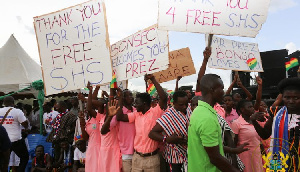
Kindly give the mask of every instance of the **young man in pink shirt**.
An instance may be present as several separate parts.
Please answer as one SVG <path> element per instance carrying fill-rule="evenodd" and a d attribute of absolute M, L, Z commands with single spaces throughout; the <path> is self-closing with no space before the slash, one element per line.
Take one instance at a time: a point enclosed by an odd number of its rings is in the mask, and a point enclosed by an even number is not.
<path fill-rule="evenodd" d="M 135 105 L 137 112 L 129 113 L 124 115 L 120 109 L 117 114 L 117 120 L 125 122 L 135 123 L 135 129 L 136 133 L 134 141 L 134 152 L 132 160 L 132 172 L 139 171 L 160 171 L 160 158 L 158 154 L 158 142 L 153 140 L 148 137 L 148 135 L 151 130 L 155 125 L 157 119 L 161 117 L 167 107 L 167 96 L 160 84 L 156 81 L 155 77 L 151 74 L 145 76 L 146 80 L 150 79 L 156 88 L 157 91 L 160 98 L 159 101 L 159 105 L 151 109 L 151 96 L 147 93 L 143 93 L 137 94 L 135 101 Z"/>
<path fill-rule="evenodd" d="M 119 129 L 118 136 L 120 148 L 122 155 L 122 166 L 123 172 L 131 172 L 132 168 L 132 159 L 134 151 L 134 146 L 135 128 L 135 124 L 133 123 L 124 122 L 120 121 L 118 125 L 119 125 Z M 123 114 L 127 114 L 129 113 L 136 112 L 136 110 L 132 105 L 134 101 L 133 95 L 131 91 L 127 89 L 126 88 L 123 92 L 119 88 L 118 93 L 119 105 L 121 108 L 123 112 Z M 117 120 L 121 120 L 118 117 L 117 115 Z"/>

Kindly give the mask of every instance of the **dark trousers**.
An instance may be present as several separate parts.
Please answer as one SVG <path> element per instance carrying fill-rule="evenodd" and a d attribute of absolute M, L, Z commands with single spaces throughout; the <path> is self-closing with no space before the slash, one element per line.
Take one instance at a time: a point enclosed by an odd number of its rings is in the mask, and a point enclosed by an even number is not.
<path fill-rule="evenodd" d="M 24 139 L 19 140 L 14 142 L 12 142 L 11 151 L 14 151 L 16 155 L 20 158 L 20 163 L 18 169 L 17 167 L 17 172 L 24 172 L 26 168 L 29 158 L 29 155 L 26 144 L 25 143 Z"/>
<path fill-rule="evenodd" d="M 169 164 L 168 167 L 168 171 L 171 172 L 182 172 L 182 170 L 183 164 Z M 172 167 L 172 171 L 171 169 Z"/>
<path fill-rule="evenodd" d="M 8 150 L 1 152 L 0 153 L 0 172 L 2 171 L 6 172 L 8 168 L 10 155 L 10 151 L 8 148 Z"/>

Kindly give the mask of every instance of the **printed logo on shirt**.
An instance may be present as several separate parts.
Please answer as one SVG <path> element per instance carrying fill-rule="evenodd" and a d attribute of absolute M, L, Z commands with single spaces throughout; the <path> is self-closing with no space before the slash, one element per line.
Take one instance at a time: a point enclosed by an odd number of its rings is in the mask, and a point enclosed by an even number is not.
<path fill-rule="evenodd" d="M 6 119 L 5 119 L 3 124 L 11 124 L 15 121 L 14 120 L 13 116 L 7 116 Z M 3 117 L 2 115 L 0 118 L 0 121 L 2 121 Z"/>
<path fill-rule="evenodd" d="M 97 128 L 96 124 L 92 124 L 92 129 L 96 129 Z"/>

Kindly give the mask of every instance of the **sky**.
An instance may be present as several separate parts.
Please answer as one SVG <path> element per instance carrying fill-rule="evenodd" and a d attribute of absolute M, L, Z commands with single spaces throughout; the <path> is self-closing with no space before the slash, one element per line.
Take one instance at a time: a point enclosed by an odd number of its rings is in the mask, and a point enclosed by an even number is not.
<path fill-rule="evenodd" d="M 84 0 L 53 0 L 49 1 L 41 0 L 11 0 L 1 2 L 0 12 L 1 11 L 0 19 L 1 23 L 0 32 L 0 47 L 2 47 L 12 33 L 32 59 L 40 64 L 38 48 L 33 23 L 33 17 L 42 15 L 85 2 Z M 251 38 L 231 36 L 222 36 L 222 37 L 238 41 L 258 43 L 259 51 L 268 51 L 280 49 L 288 49 L 290 53 L 300 49 L 300 24 L 299 20 L 300 14 L 300 1 L 296 0 L 271 0 L 267 19 L 256 38 Z M 105 0 L 109 35 L 110 37 L 110 43 L 114 43 L 136 32 L 156 23 L 158 14 L 158 0 Z M 205 47 L 205 35 L 197 33 L 177 32 L 169 31 L 169 45 L 170 51 L 182 48 L 189 46 L 196 70 L 198 72 L 203 59 L 202 53 Z M 221 76 L 226 89 L 230 84 L 230 75 L 231 71 L 207 68 L 206 73 L 215 73 Z M 130 79 L 127 87 L 132 90 L 145 91 L 144 81 L 142 78 Z M 188 85 L 193 85 L 195 90 L 197 74 L 182 78 L 179 83 L 179 86 Z M 172 90 L 175 88 L 175 80 L 162 83 L 162 87 Z"/>

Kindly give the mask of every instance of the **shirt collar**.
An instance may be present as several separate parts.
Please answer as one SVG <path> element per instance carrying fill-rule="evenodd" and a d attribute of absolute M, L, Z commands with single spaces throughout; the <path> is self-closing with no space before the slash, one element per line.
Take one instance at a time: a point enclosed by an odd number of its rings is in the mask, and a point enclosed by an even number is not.
<path fill-rule="evenodd" d="M 216 110 L 207 103 L 203 101 L 199 100 L 198 102 L 198 106 L 202 106 L 206 108 L 212 112 L 216 115 L 217 115 L 217 114 Z"/>
<path fill-rule="evenodd" d="M 252 125 L 247 122 L 245 120 L 242 116 L 241 114 L 237 120 L 242 124 L 247 125 Z"/>

